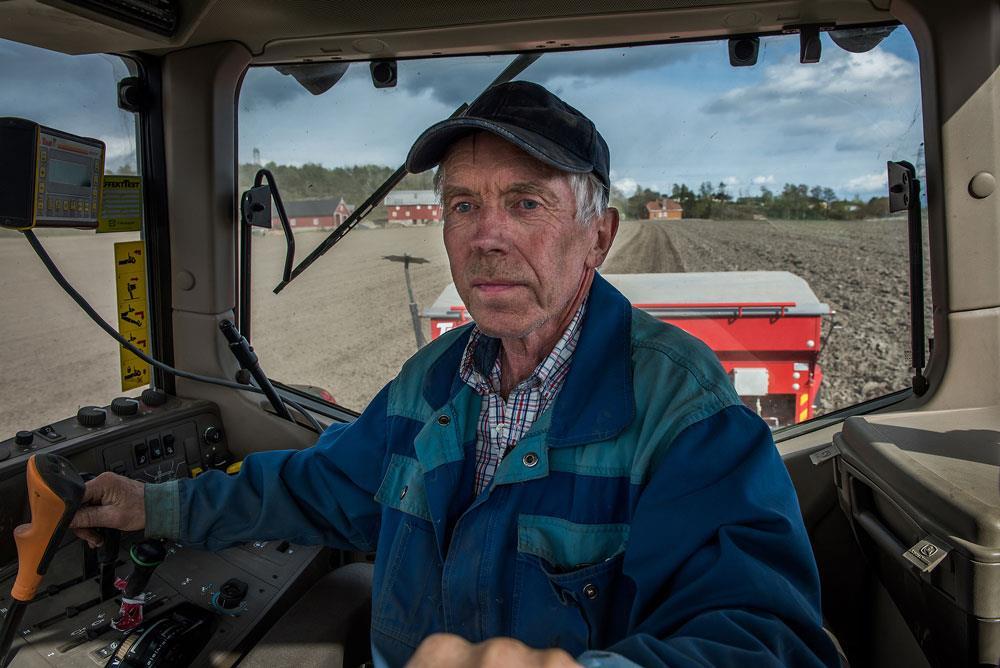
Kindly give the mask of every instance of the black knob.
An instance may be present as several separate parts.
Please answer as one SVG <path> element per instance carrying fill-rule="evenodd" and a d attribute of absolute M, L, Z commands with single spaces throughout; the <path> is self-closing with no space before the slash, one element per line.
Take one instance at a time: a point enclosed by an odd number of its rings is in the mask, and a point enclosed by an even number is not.
<path fill-rule="evenodd" d="M 216 603 L 221 609 L 232 610 L 239 606 L 246 596 L 248 589 L 248 583 L 235 578 L 232 578 L 224 583 L 219 591 Z"/>
<path fill-rule="evenodd" d="M 150 388 L 146 388 L 141 394 L 141 401 L 149 407 L 157 407 L 166 403 L 167 399 L 166 393 L 161 390 Z"/>
<path fill-rule="evenodd" d="M 207 444 L 215 445 L 221 443 L 223 439 L 223 432 L 221 428 L 213 426 L 206 429 L 204 433 L 204 439 Z"/>
<path fill-rule="evenodd" d="M 160 540 L 147 540 L 133 545 L 130 550 L 130 555 L 133 566 L 133 570 L 127 581 L 124 593 L 125 598 L 136 598 L 143 593 L 155 568 L 162 562 L 166 555 L 166 549 Z"/>
<path fill-rule="evenodd" d="M 113 399 L 110 406 L 113 413 L 123 417 L 137 415 L 139 408 L 139 402 L 134 399 L 126 397 L 120 397 Z"/>
<path fill-rule="evenodd" d="M 94 406 L 84 406 L 78 410 L 77 419 L 80 424 L 87 427 L 95 427 L 103 425 L 106 421 L 107 413 L 105 409 Z"/>
<path fill-rule="evenodd" d="M 32 431 L 18 431 L 15 436 L 15 444 L 19 446 L 27 446 L 31 445 L 34 439 L 34 435 Z"/>

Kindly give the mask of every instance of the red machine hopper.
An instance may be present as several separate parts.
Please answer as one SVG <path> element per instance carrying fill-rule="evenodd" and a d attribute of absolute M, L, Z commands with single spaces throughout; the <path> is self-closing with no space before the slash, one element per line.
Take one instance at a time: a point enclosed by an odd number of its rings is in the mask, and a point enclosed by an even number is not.
<path fill-rule="evenodd" d="M 822 378 L 818 357 L 821 347 L 821 317 L 831 314 L 828 305 L 819 302 L 805 280 L 789 272 L 775 271 L 674 273 L 650 274 L 601 274 L 638 308 L 699 338 L 716 353 L 745 404 L 775 427 L 801 422 L 811 418 Z M 471 320 L 454 285 L 450 283 L 435 302 L 422 313 L 431 320 L 431 338 Z"/>

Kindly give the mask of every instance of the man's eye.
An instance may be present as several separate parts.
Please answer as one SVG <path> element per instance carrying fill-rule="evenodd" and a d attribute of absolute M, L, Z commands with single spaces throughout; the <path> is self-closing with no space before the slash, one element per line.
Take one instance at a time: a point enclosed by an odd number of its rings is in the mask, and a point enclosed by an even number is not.
<path fill-rule="evenodd" d="M 523 199 L 519 201 L 519 205 L 524 209 L 528 210 L 532 210 L 536 209 L 540 207 L 540 203 L 534 200 L 528 199 Z"/>
<path fill-rule="evenodd" d="M 472 204 L 468 202 L 459 202 L 453 206 L 453 210 L 458 213 L 467 213 L 472 211 Z"/>

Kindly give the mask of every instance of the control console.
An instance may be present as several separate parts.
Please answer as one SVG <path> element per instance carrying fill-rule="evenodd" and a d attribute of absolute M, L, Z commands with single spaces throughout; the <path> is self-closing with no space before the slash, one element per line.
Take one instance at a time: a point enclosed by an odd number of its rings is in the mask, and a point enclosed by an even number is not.
<path fill-rule="evenodd" d="M 180 477 L 188 477 L 209 469 L 224 469 L 232 463 L 217 407 L 207 401 L 187 401 L 167 396 L 159 390 L 146 389 L 139 398 L 118 397 L 105 407 L 85 406 L 79 409 L 76 417 L 35 428 L 18 431 L 14 437 L 0 442 L 0 480 L 23 470 L 24 464 L 31 453 L 39 451 L 53 452 L 71 459 L 80 471 L 110 471 L 146 482 L 160 482 Z"/>
<path fill-rule="evenodd" d="M 319 577 L 328 571 L 329 553 L 324 548 L 296 546 L 285 541 L 256 542 L 211 553 L 166 541 L 151 552 L 140 533 L 121 535 L 106 531 L 104 548 L 93 551 L 69 532 L 52 560 L 42 586 L 18 623 L 10 666 L 96 666 L 231 665 L 266 632 L 267 628 Z M 82 406 L 75 417 L 39 427 L 26 428 L 0 444 L 0 613 L 3 618 L 13 603 L 10 595 L 17 559 L 12 536 L 14 527 L 28 520 L 25 484 L 26 465 L 31 454 L 43 452 L 65 456 L 78 471 L 91 475 L 109 470 L 149 484 L 196 476 L 209 469 L 228 470 L 234 464 L 218 409 L 212 402 L 182 400 L 149 388 L 139 397 L 119 397 L 106 406 Z M 127 616 L 136 612 L 128 603 L 141 603 L 139 618 Z"/>
<path fill-rule="evenodd" d="M 321 548 L 296 546 L 278 541 L 257 542 L 212 553 L 167 542 L 165 557 L 143 586 L 145 601 L 142 625 L 121 631 L 114 624 L 121 611 L 121 596 L 102 601 L 99 578 L 81 578 L 86 549 L 81 540 L 62 548 L 54 560 L 38 597 L 27 609 L 19 633 L 11 668 L 51 666 L 90 668 L 108 665 L 147 665 L 146 660 L 114 664 L 112 657 L 126 658 L 128 648 L 149 630 L 152 639 L 173 626 L 173 633 L 184 633 L 188 622 L 198 621 L 199 628 L 209 627 L 204 637 L 194 633 L 185 643 L 201 638 L 184 662 L 148 663 L 152 666 L 207 665 L 220 666 L 231 665 L 264 634 L 267 629 L 325 570 L 326 557 Z M 117 568 L 120 576 L 130 574 L 129 554 L 133 541 L 123 541 Z M 0 582 L 0 615 L 9 607 L 12 578 Z"/>

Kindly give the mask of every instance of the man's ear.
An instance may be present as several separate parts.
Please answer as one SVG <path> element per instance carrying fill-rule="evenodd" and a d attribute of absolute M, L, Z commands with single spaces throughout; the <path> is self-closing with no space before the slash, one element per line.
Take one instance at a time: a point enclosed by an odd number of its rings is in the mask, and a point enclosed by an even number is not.
<path fill-rule="evenodd" d="M 604 215 L 592 222 L 595 227 L 596 235 L 594 244 L 587 258 L 587 267 L 594 269 L 601 266 L 607 257 L 619 227 L 619 213 L 617 209 L 609 206 Z"/>

